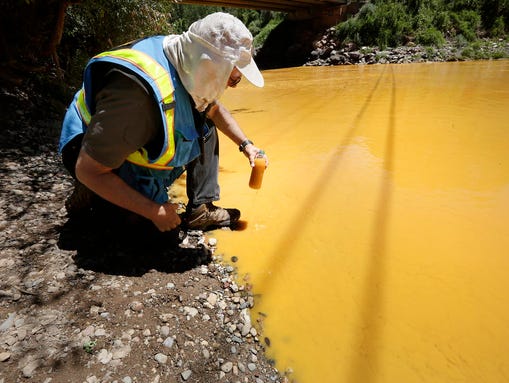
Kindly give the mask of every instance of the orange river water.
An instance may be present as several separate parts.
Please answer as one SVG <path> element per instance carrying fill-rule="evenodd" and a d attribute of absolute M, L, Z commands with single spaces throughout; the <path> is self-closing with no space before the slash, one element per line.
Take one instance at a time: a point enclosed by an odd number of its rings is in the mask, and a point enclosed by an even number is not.
<path fill-rule="evenodd" d="M 264 71 L 266 85 L 261 90 L 243 81 L 236 90 L 228 89 L 222 99 L 249 137 L 269 154 L 270 162 L 259 191 L 248 188 L 250 169 L 246 160 L 226 138 L 221 140 L 221 205 L 240 208 L 246 226 L 243 231 L 214 231 L 225 261 L 236 255 L 239 277 L 248 277 L 256 297 L 252 320 L 263 318 L 263 337 L 271 339 L 267 352 L 281 371 L 292 369 L 291 378 L 300 383 L 385 383 L 440 382 L 496 383 L 509 382 L 509 61 L 294 68 Z"/>

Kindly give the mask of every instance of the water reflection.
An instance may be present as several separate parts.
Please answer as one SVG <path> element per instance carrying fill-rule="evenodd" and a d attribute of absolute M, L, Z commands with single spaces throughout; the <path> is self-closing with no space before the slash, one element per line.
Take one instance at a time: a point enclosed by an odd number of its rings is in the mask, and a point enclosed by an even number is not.
<path fill-rule="evenodd" d="M 248 224 L 244 232 L 217 232 L 221 251 L 228 257 L 237 255 L 240 274 L 249 274 L 258 298 L 256 309 L 267 314 L 263 332 L 272 339 L 268 354 L 276 359 L 280 369 L 292 367 L 299 382 L 434 382 L 441 381 L 496 382 L 508 380 L 509 310 L 506 302 L 509 240 L 505 233 L 509 212 L 509 163 L 505 160 L 509 149 L 509 87 L 509 62 L 492 62 L 322 68 L 295 68 L 265 72 L 266 86 L 262 91 L 245 85 L 226 93 L 223 100 L 246 131 L 272 158 L 260 191 L 248 189 L 249 169 L 228 141 L 222 142 L 221 165 L 222 204 L 239 207 Z"/>

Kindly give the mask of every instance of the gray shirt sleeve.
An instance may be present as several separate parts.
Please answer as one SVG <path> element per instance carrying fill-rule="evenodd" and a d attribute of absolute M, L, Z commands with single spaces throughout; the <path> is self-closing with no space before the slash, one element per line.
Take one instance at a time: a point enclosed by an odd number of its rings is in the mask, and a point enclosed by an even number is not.
<path fill-rule="evenodd" d="M 119 71 L 112 71 L 107 77 L 104 87 L 98 92 L 95 99 L 96 107 L 90 123 L 83 140 L 82 147 L 91 157 L 103 165 L 114 169 L 120 167 L 128 155 L 141 148 L 146 146 L 157 137 L 162 128 L 158 109 L 153 97 L 148 92 L 140 82 Z"/>

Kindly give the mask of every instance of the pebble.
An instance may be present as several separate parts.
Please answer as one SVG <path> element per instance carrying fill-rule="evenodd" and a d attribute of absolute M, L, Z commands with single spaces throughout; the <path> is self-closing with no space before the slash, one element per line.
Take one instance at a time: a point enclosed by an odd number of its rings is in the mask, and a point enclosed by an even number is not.
<path fill-rule="evenodd" d="M 124 345 L 126 346 L 120 346 L 120 347 L 113 350 L 112 355 L 112 359 L 122 359 L 129 355 L 130 351 L 131 353 L 131 347 L 128 345 Z"/>
<path fill-rule="evenodd" d="M 136 301 L 134 301 L 130 303 L 129 308 L 133 311 L 137 312 L 141 312 L 143 310 L 144 306 L 142 302 Z"/>
<path fill-rule="evenodd" d="M 164 325 L 162 326 L 161 327 L 159 331 L 162 336 L 166 337 L 168 336 L 170 332 L 170 328 L 168 326 Z"/>
<path fill-rule="evenodd" d="M 14 325 L 16 316 L 16 313 L 10 313 L 9 312 L 8 317 L 0 326 L 0 333 L 9 329 Z"/>
<path fill-rule="evenodd" d="M 11 353 L 7 352 L 4 352 L 0 353 L 0 362 L 4 362 L 10 359 L 11 355 Z"/>
<path fill-rule="evenodd" d="M 217 244 L 217 239 L 215 238 L 209 238 L 208 243 L 209 246 L 216 246 Z"/>
<path fill-rule="evenodd" d="M 195 317 L 198 313 L 198 311 L 197 309 L 193 307 L 185 306 L 184 308 L 184 312 L 191 317 Z"/>
<path fill-rule="evenodd" d="M 157 353 L 154 357 L 154 358 L 158 363 L 162 364 L 166 364 L 168 359 L 168 356 L 164 354 L 160 353 Z"/>
<path fill-rule="evenodd" d="M 35 360 L 31 360 L 23 367 L 22 372 L 24 377 L 27 378 L 31 378 L 33 375 L 35 370 L 39 367 L 40 363 L 40 361 L 36 359 Z"/>
<path fill-rule="evenodd" d="M 172 337 L 168 337 L 164 340 L 163 345 L 163 346 L 167 348 L 171 348 L 173 346 L 174 342 L 175 339 Z"/>
<path fill-rule="evenodd" d="M 186 381 L 189 379 L 192 373 L 192 371 L 190 370 L 186 370 L 181 373 L 181 375 L 183 380 Z"/>
<path fill-rule="evenodd" d="M 221 370 L 226 373 L 228 373 L 232 370 L 233 366 L 233 363 L 231 362 L 226 362 L 221 366 Z"/>
<path fill-rule="evenodd" d="M 210 293 L 207 298 L 207 302 L 213 307 L 215 307 L 216 304 L 218 299 L 218 295 L 214 293 Z"/>
<path fill-rule="evenodd" d="M 107 364 L 112 360 L 113 354 L 107 350 L 102 348 L 97 356 L 98 361 L 103 364 Z"/>

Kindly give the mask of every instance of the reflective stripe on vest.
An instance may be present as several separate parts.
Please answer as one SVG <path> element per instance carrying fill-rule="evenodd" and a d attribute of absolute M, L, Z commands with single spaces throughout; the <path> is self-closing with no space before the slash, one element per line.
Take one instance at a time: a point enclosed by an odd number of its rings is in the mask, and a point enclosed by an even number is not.
<path fill-rule="evenodd" d="M 132 49 L 121 49 L 113 51 L 101 53 L 92 59 L 108 58 L 125 61 L 133 65 L 152 79 L 152 88 L 162 100 L 158 100 L 160 112 L 163 117 L 163 125 L 165 129 L 166 143 L 166 149 L 155 161 L 151 161 L 146 148 L 141 148 L 137 151 L 130 154 L 126 160 L 134 164 L 154 169 L 169 170 L 174 168 L 168 165 L 175 155 L 174 128 L 174 87 L 171 78 L 170 73 L 154 59 L 145 53 Z M 85 92 L 83 88 L 77 98 L 77 106 L 82 118 L 87 126 L 91 120 L 91 115 L 88 107 L 86 103 Z"/>

